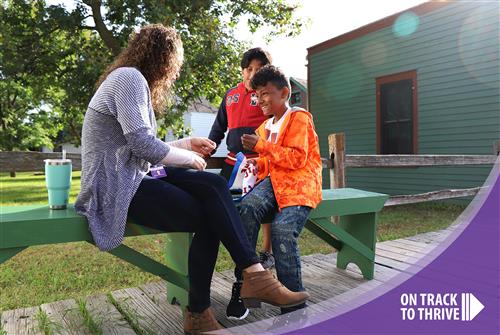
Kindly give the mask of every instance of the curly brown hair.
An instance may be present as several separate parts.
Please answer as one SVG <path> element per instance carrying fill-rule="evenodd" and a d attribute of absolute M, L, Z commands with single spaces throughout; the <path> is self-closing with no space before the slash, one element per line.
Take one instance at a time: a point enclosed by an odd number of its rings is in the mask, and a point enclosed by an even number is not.
<path fill-rule="evenodd" d="M 183 62 L 183 52 L 182 41 L 174 28 L 164 26 L 160 24 L 153 24 L 142 27 L 138 33 L 132 33 L 127 46 L 107 68 L 100 77 L 96 85 L 97 89 L 111 72 L 120 67 L 133 67 L 139 70 L 146 79 L 150 88 L 153 108 L 156 114 L 159 115 L 164 111 L 169 91 L 178 76 L 181 67 Z"/>

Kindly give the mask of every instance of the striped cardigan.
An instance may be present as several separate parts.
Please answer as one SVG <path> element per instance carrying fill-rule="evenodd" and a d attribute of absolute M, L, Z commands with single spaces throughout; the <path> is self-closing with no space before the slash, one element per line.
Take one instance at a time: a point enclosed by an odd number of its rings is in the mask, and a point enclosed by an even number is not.
<path fill-rule="evenodd" d="M 84 118 L 82 134 L 82 166 L 81 189 L 75 204 L 76 212 L 87 217 L 92 235 L 97 246 L 105 252 L 120 245 L 123 240 L 128 209 L 131 201 L 150 165 L 158 163 L 167 155 L 169 148 L 167 144 L 156 138 L 156 130 L 157 126 L 151 102 L 151 96 L 147 82 L 143 75 L 135 68 L 123 67 L 112 71 L 98 89 L 90 102 Z"/>

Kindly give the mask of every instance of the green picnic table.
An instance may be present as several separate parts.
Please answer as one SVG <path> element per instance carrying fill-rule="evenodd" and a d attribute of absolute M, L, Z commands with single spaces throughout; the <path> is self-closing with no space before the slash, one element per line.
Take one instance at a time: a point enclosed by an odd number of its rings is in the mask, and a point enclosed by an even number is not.
<path fill-rule="evenodd" d="M 383 194 L 348 188 L 323 190 L 323 201 L 310 214 L 306 228 L 338 250 L 337 268 L 345 269 L 350 262 L 357 265 L 366 279 L 372 279 L 374 275 L 374 267 L 377 213 L 381 210 L 388 196 Z M 2 206 L 0 212 L 0 264 L 4 262 L 29 246 L 82 241 L 93 243 L 86 218 L 75 213 L 73 206 L 69 206 L 67 210 L 51 210 L 45 205 L 31 205 L 29 206 Z M 184 306 L 188 304 L 188 253 L 193 233 L 176 233 L 166 233 L 166 263 L 162 264 L 123 244 L 109 252 L 134 265 L 167 281 L 167 293 L 169 301 Z M 134 236 L 164 233 L 163 232 L 128 222 L 125 236 Z M 334 216 L 340 216 L 339 224 L 334 224 L 330 219 Z"/>

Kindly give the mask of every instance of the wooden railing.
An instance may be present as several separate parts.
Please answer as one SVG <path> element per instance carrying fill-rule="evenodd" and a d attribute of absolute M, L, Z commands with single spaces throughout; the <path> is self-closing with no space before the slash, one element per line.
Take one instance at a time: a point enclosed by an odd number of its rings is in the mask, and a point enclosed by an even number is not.
<path fill-rule="evenodd" d="M 61 153 L 45 153 L 29 151 L 0 151 L 0 172 L 27 172 L 44 171 L 44 159 L 62 158 Z M 219 169 L 223 166 L 224 157 L 213 157 L 207 160 L 207 169 Z M 81 154 L 67 154 L 66 157 L 72 160 L 72 166 L 73 170 L 77 171 L 81 170 Z M 322 159 L 323 168 L 331 168 L 331 160 L 326 159 Z"/>
<path fill-rule="evenodd" d="M 345 137 L 343 133 L 329 135 L 328 139 L 329 147 L 329 158 L 322 158 L 323 168 L 328 169 L 330 174 L 330 188 L 341 188 L 346 187 L 346 168 L 391 168 L 414 167 L 447 166 L 492 165 L 496 162 L 500 149 L 500 141 L 496 141 L 493 146 L 494 154 L 490 155 L 345 155 Z M 24 151 L 0 151 L 0 172 L 11 172 L 11 175 L 15 175 L 14 171 L 20 172 L 35 171 L 44 171 L 44 159 L 55 158 L 61 158 L 61 153 L 47 153 Z M 474 196 L 482 187 L 473 187 L 475 188 L 439 190 L 422 194 L 402 195 L 391 196 L 384 206 L 389 206 L 470 196 Z M 207 169 L 220 169 L 225 158 L 219 157 L 213 157 L 207 160 Z M 81 170 L 81 154 L 67 154 L 67 158 L 72 159 L 73 170 Z"/>
<path fill-rule="evenodd" d="M 54 159 L 63 157 L 61 153 L 47 153 L 28 151 L 0 151 L 0 172 L 21 172 L 44 171 L 44 159 Z M 71 159 L 73 170 L 77 171 L 81 170 L 81 154 L 67 154 L 65 158 Z"/>
<path fill-rule="evenodd" d="M 500 141 L 496 141 L 493 145 L 493 155 L 345 155 L 345 137 L 344 133 L 330 134 L 328 138 L 330 159 L 333 167 L 330 171 L 330 184 L 331 188 L 341 188 L 346 187 L 346 168 L 391 168 L 414 167 L 458 166 L 481 165 L 494 165 L 500 152 Z M 391 196 L 384 206 L 390 206 L 446 199 L 470 196 L 475 196 L 482 187 L 476 187 L 464 189 L 454 189 L 440 190 L 419 194 Z"/>

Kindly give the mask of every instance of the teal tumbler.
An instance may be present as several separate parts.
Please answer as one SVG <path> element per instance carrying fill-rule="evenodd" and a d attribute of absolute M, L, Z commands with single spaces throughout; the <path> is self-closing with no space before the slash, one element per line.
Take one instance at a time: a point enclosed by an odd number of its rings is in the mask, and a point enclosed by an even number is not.
<path fill-rule="evenodd" d="M 71 160 L 67 159 L 45 159 L 45 170 L 46 184 L 48 192 L 49 205 L 50 209 L 66 209 L 67 207 L 69 196 L 71 183 L 72 167 Z"/>

